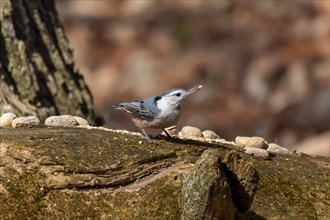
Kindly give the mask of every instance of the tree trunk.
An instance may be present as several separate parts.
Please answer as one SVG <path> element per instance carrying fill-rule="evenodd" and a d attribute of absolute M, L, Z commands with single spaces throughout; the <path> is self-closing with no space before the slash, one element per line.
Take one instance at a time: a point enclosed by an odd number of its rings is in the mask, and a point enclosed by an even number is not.
<path fill-rule="evenodd" d="M 97 118 L 94 110 L 92 97 L 90 92 L 82 77 L 74 67 L 74 63 L 72 59 L 72 52 L 69 46 L 63 30 L 58 19 L 53 0 L 41 1 L 43 0 L 1 0 L 0 5 L 0 85 L 0 113 L 11 112 L 19 116 L 28 115 L 36 115 L 42 120 L 51 115 L 68 114 L 86 117 L 92 124 L 95 123 Z"/>

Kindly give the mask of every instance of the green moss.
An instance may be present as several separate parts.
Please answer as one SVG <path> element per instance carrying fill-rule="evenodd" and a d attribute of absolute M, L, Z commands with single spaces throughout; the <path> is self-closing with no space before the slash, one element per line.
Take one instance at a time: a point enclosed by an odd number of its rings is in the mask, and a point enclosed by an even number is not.
<path fill-rule="evenodd" d="M 25 170 L 20 173 L 12 168 L 7 168 L 2 171 L 6 174 L 2 174 L 0 180 L 0 184 L 4 186 L 9 195 L 0 196 L 0 219 L 25 219 L 29 218 L 32 219 L 39 215 L 38 212 L 43 206 L 42 200 L 45 195 L 46 191 L 39 182 L 44 176 L 32 169 L 30 170 Z"/>
<path fill-rule="evenodd" d="M 130 192 L 119 191 L 116 193 L 104 193 L 100 190 L 81 191 L 71 190 L 55 190 L 51 191 L 45 196 L 41 202 L 43 205 L 40 210 L 40 215 L 46 218 L 65 219 L 84 219 L 88 218 L 95 219 L 129 219 L 133 220 L 148 219 L 152 220 L 163 219 L 179 219 L 179 214 L 178 204 L 180 192 L 181 180 L 173 177 L 177 174 L 171 174 L 139 190 L 140 191 Z"/>
<path fill-rule="evenodd" d="M 287 216 L 292 216 L 292 218 L 311 219 L 319 219 L 319 216 L 330 216 L 321 205 L 326 201 L 329 201 L 330 197 L 329 192 L 330 192 L 329 177 L 326 173 L 329 173 L 329 160 L 325 159 L 323 163 L 325 167 L 316 167 L 312 160 L 321 160 L 307 156 L 308 157 L 304 158 L 296 156 L 281 156 L 279 155 L 268 162 L 266 167 L 265 163 L 257 160 L 255 162 L 256 166 L 261 178 L 258 186 L 258 190 L 253 203 L 253 208 L 262 211 L 261 213 L 280 218 Z M 328 203 L 328 207 L 330 207 L 330 203 Z M 269 207 L 269 209 L 264 207 Z"/>
<path fill-rule="evenodd" d="M 5 134 L 7 141 L 14 141 L 16 146 L 25 144 L 26 147 L 31 147 L 34 154 L 38 156 L 46 156 L 57 164 L 65 164 L 66 167 L 73 172 L 91 172 L 99 170 L 104 170 L 117 164 L 121 167 L 129 167 L 167 159 L 168 160 L 177 160 L 176 152 L 183 150 L 184 146 L 177 145 L 173 143 L 168 143 L 162 141 L 167 147 L 152 145 L 145 141 L 141 144 L 137 143 L 141 140 L 137 137 L 99 130 L 89 130 L 78 128 L 67 128 L 63 129 L 57 128 L 35 128 L 33 129 L 15 129 L 11 130 Z M 190 145 L 184 150 L 191 153 L 198 155 L 206 148 Z M 16 140 L 17 136 L 21 136 L 21 138 Z"/>

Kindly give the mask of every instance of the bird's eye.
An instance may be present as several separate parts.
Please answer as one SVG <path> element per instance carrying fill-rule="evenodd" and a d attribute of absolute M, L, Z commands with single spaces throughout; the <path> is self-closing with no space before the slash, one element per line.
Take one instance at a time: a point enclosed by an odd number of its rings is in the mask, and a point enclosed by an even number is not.
<path fill-rule="evenodd" d="M 180 97 L 182 95 L 179 93 L 174 94 L 178 97 Z"/>

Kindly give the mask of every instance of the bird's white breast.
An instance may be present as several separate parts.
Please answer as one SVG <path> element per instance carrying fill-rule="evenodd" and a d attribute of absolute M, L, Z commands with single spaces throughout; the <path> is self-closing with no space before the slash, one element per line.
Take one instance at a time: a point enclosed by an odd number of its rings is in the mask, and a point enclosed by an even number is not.
<path fill-rule="evenodd" d="M 174 105 L 168 102 L 169 100 L 162 99 L 158 101 L 157 106 L 160 110 L 160 112 L 156 120 L 158 121 L 159 125 L 163 128 L 165 128 L 176 124 L 180 116 L 180 110 L 177 105 Z"/>

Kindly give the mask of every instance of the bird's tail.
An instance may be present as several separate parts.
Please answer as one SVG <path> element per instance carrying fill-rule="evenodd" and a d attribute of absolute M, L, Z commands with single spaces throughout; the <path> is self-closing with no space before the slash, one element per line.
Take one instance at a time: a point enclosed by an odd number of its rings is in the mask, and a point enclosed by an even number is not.
<path fill-rule="evenodd" d="M 121 110 L 128 104 L 126 103 L 118 103 L 114 105 L 113 104 L 113 108 L 115 108 L 117 110 Z"/>
<path fill-rule="evenodd" d="M 118 103 L 114 105 L 113 104 L 113 108 L 116 110 L 120 110 L 124 112 L 131 113 L 131 111 L 130 111 L 126 108 L 128 104 L 129 103 Z"/>

